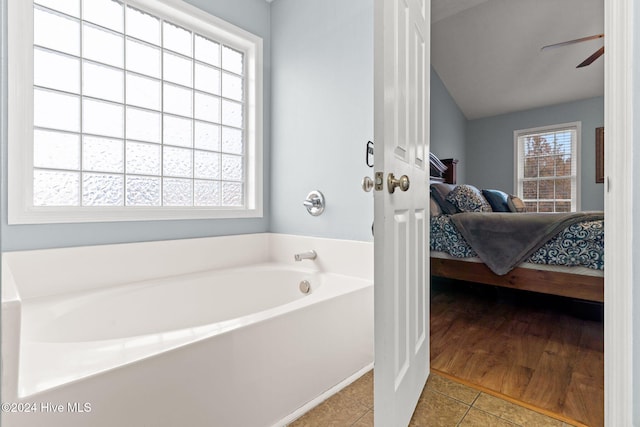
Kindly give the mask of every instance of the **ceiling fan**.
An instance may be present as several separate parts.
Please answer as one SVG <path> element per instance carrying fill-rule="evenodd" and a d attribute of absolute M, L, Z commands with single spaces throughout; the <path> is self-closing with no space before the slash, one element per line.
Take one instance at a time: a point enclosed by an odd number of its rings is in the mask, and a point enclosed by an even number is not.
<path fill-rule="evenodd" d="M 599 34 L 572 40 L 567 41 L 559 43 L 548 45 L 541 48 L 541 51 L 573 44 L 587 41 L 602 38 L 604 37 L 604 34 Z M 597 59 L 604 54 L 604 46 L 603 46 L 578 65 L 576 68 L 579 68 L 587 66 L 594 62 Z"/>

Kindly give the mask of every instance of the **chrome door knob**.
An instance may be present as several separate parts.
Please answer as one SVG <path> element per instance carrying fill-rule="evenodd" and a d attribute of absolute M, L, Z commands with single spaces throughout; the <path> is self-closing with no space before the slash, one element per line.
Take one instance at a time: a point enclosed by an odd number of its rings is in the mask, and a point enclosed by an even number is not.
<path fill-rule="evenodd" d="M 361 187 L 362 185 L 362 189 L 366 192 L 370 192 L 373 188 L 374 186 L 374 182 L 373 179 L 367 176 L 365 176 L 362 180 Z"/>
<path fill-rule="evenodd" d="M 407 175 L 403 175 L 398 179 L 396 179 L 393 173 L 389 173 L 387 181 L 389 193 L 394 193 L 396 187 L 399 187 L 402 192 L 406 191 L 410 188 L 410 183 L 409 179 Z"/>

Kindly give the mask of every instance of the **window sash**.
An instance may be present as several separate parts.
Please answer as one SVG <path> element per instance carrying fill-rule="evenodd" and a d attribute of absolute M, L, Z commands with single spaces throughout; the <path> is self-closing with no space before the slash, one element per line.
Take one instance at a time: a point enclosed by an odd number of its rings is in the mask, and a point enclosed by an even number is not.
<path fill-rule="evenodd" d="M 33 63 L 34 58 L 33 15 L 34 6 L 32 0 L 9 0 L 8 35 L 9 59 L 8 63 L 9 97 L 9 224 L 68 222 L 86 222 L 166 219 L 262 217 L 262 39 L 179 0 L 123 0 L 123 4 L 145 11 L 157 17 L 186 28 L 203 36 L 234 47 L 245 54 L 245 145 L 244 162 L 245 206 L 241 208 L 235 207 L 150 207 L 146 206 L 90 207 L 33 206 L 34 152 L 33 146 L 34 126 L 33 84 L 34 80 Z"/>
<path fill-rule="evenodd" d="M 514 131 L 514 181 L 515 193 L 526 203 L 535 203 L 539 210 L 540 203 L 554 203 L 554 212 L 556 208 L 556 204 L 570 202 L 570 211 L 576 211 L 580 209 L 579 169 L 580 161 L 579 146 L 581 125 L 580 121 L 556 125 Z M 536 166 L 536 176 L 525 176 L 525 159 L 530 158 L 539 160 L 556 158 L 571 155 L 570 170 L 568 174 L 563 171 L 558 172 L 558 165 L 554 161 L 553 174 L 540 175 L 539 162 Z M 570 152 L 556 150 L 549 153 L 536 154 L 526 157 L 525 146 L 529 137 L 554 136 L 553 149 L 560 145 L 570 148 Z M 570 180 L 570 198 L 550 198 L 540 194 L 540 183 Z M 532 197 L 529 193 L 525 198 L 525 183 L 537 183 L 537 197 Z M 570 133 L 570 138 L 557 141 L 558 134 Z M 556 188 L 555 184 L 552 188 L 555 197 Z"/>

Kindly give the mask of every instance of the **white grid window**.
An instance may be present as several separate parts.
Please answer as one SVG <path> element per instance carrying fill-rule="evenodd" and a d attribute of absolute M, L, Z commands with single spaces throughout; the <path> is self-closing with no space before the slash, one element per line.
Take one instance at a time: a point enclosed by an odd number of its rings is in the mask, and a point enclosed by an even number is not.
<path fill-rule="evenodd" d="M 260 132 L 261 40 L 184 3 L 171 0 L 34 0 L 29 3 L 33 33 L 30 62 L 33 77 L 30 89 L 32 119 L 28 129 L 15 132 L 33 142 L 22 156 L 29 172 L 22 174 L 22 185 L 31 187 L 21 204 L 29 218 L 44 212 L 50 219 L 18 220 L 13 222 L 55 222 L 206 217 L 261 216 Z M 16 28 L 10 31 L 10 47 L 15 46 Z M 146 208 L 143 215 L 126 213 L 142 207 Z M 22 0 L 12 0 L 14 4 L 20 3 L 24 14 L 27 10 Z M 9 172 L 15 183 L 21 175 Z M 185 215 L 187 209 L 198 213 Z"/>
<path fill-rule="evenodd" d="M 573 212 L 579 210 L 578 176 L 580 123 L 573 123 L 534 129 L 520 130 L 515 132 L 516 160 L 516 194 L 524 201 L 528 212 Z"/>

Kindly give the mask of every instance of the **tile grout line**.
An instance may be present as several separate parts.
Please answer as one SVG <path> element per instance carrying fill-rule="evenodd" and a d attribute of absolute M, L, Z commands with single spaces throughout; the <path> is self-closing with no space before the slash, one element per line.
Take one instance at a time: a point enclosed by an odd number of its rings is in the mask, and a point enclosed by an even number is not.
<path fill-rule="evenodd" d="M 479 409 L 474 407 L 474 405 L 477 400 L 482 393 L 483 392 L 478 392 L 477 394 L 471 403 L 472 404 L 468 404 L 468 408 L 464 415 L 459 422 L 458 421 L 457 427 L 459 427 L 469 413 L 472 408 L 479 410 Z"/>
<path fill-rule="evenodd" d="M 478 399 L 482 393 L 483 392 L 479 391 L 478 392 L 476 396 L 471 404 L 471 405 L 473 408 L 475 404 Z"/>
<path fill-rule="evenodd" d="M 352 427 L 354 426 L 370 412 L 372 412 L 372 409 L 367 409 L 364 413 L 351 424 Z"/>
<path fill-rule="evenodd" d="M 469 412 L 472 407 L 471 406 L 467 406 L 467 410 L 466 411 L 460 420 L 456 425 L 456 427 L 459 427 L 460 425 L 464 420 L 468 414 Z"/>

